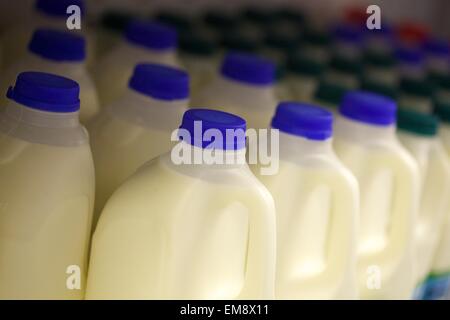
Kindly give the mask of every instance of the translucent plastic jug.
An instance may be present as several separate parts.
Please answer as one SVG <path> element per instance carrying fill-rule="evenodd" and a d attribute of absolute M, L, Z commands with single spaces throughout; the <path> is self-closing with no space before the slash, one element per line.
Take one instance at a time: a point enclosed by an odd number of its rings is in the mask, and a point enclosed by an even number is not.
<path fill-rule="evenodd" d="M 81 0 L 36 0 L 34 6 L 33 11 L 29 17 L 22 21 L 15 22 L 4 31 L 1 37 L 1 41 L 4 45 L 4 55 L 3 66 L 8 66 L 13 62 L 21 58 L 26 52 L 27 46 L 34 31 L 39 28 L 50 28 L 86 36 L 89 42 L 87 55 L 89 62 L 93 62 L 94 44 L 94 39 L 85 20 L 85 1 Z M 74 11 L 69 14 L 66 12 L 70 6 L 75 6 L 80 9 L 81 17 L 81 29 L 69 30 L 67 24 L 69 18 Z"/>
<path fill-rule="evenodd" d="M 332 113 L 312 105 L 289 102 L 281 102 L 272 121 L 272 128 L 280 129 L 280 160 L 279 171 L 274 175 L 261 175 L 258 166 L 253 167 L 253 171 L 271 193 L 275 201 L 277 225 L 277 264 L 275 292 L 277 299 L 357 299 L 358 286 L 356 268 L 356 230 L 359 211 L 359 197 L 357 181 L 347 168 L 339 161 L 332 149 Z"/>
<path fill-rule="evenodd" d="M 135 65 L 139 63 L 156 63 L 174 66 L 180 65 L 176 57 L 177 39 L 177 35 L 175 30 L 170 27 L 160 23 L 140 21 L 133 21 L 127 26 L 125 34 L 125 39 L 99 61 L 95 67 L 93 73 L 102 105 L 107 105 L 113 102 L 118 98 L 126 91 L 128 80 L 132 75 Z"/>
<path fill-rule="evenodd" d="M 378 95 L 360 91 L 354 91 L 345 95 L 336 119 L 334 147 L 340 159 L 353 173 L 359 182 L 361 200 L 358 245 L 358 270 L 361 299 L 407 299 L 411 297 L 415 285 L 414 262 L 414 227 L 417 215 L 419 194 L 419 173 L 417 164 L 396 138 L 396 103 L 392 100 Z"/>
<path fill-rule="evenodd" d="M 184 72 L 171 67 L 153 64 L 139 64 L 135 69 L 134 73 L 129 83 L 129 88 L 121 98 L 103 110 L 88 127 L 91 139 L 91 143 L 96 169 L 96 197 L 94 226 L 105 203 L 117 187 L 121 184 L 139 167 L 146 162 L 170 150 L 172 145 L 171 134 L 177 128 L 182 117 L 188 106 L 189 90 L 189 84 L 188 75 Z"/>
<path fill-rule="evenodd" d="M 168 153 L 153 160 L 143 166 L 114 193 L 104 208 L 93 237 L 87 293 L 87 299 L 226 299 L 245 298 L 254 299 L 273 298 L 275 269 L 275 209 L 271 195 L 252 173 L 245 161 L 245 121 L 241 118 L 224 112 L 202 109 L 191 109 L 185 113 L 178 134 L 183 140 Z M 224 134 L 228 130 L 228 140 Z"/>
<path fill-rule="evenodd" d="M 0 75 L 0 93 L 6 92 L 7 88 L 14 80 L 18 73 L 31 70 L 35 71 L 46 72 L 63 76 L 76 81 L 80 87 L 80 98 L 81 102 L 80 115 L 80 120 L 84 124 L 90 120 L 98 113 L 100 108 L 95 84 L 87 70 L 86 61 L 86 47 L 84 38 L 80 36 L 66 32 L 47 29 L 39 29 L 33 35 L 28 47 L 28 53 L 3 71 Z M 7 101 L 4 99 L 0 99 L 0 101 Z"/>
<path fill-rule="evenodd" d="M 210 85 L 204 88 L 197 97 L 193 97 L 192 105 L 207 108 L 213 106 L 218 108 L 223 111 L 239 115 L 246 120 L 249 128 L 267 128 L 277 103 L 273 84 L 275 80 L 275 67 L 270 61 L 250 54 L 238 53 L 230 53 L 225 57 L 221 67 L 220 75 L 215 78 Z"/>
<path fill-rule="evenodd" d="M 79 87 L 74 81 L 57 76 L 43 73 L 27 72 L 19 75 L 14 88 L 9 91 L 10 101 L 0 117 L 0 299 L 82 299 L 84 295 L 91 222 L 94 202 L 94 168 L 86 130 L 78 122 L 79 97 Z"/>
<path fill-rule="evenodd" d="M 415 159 L 419 166 L 421 182 L 421 191 L 419 213 L 414 229 L 415 236 L 416 258 L 415 268 L 416 266 L 417 285 L 423 282 L 430 272 L 434 257 L 439 241 L 443 224 L 447 215 L 449 201 L 450 187 L 450 163 L 446 152 L 440 140 L 437 136 L 438 125 L 436 119 L 432 116 L 416 112 L 400 109 L 398 115 L 397 125 L 399 129 L 398 134 L 400 141 L 409 151 Z"/>

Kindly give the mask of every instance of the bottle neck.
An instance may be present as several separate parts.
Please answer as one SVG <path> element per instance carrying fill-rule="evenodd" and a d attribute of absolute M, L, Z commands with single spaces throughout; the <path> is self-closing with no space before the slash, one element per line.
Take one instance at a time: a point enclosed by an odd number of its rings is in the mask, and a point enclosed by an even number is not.
<path fill-rule="evenodd" d="M 143 127 L 153 128 L 165 131 L 172 131 L 178 128 L 180 120 L 188 107 L 188 99 L 174 100 L 158 100 L 128 88 L 122 98 L 110 106 L 108 110 L 112 115 L 133 123 Z"/>
<path fill-rule="evenodd" d="M 68 128 L 77 127 L 80 125 L 79 120 L 79 112 L 64 113 L 60 113 L 48 112 L 31 108 L 17 103 L 10 99 L 4 111 L 4 115 L 6 119 L 10 119 L 13 121 L 21 122 L 30 125 L 38 127 L 53 128 Z"/>
<path fill-rule="evenodd" d="M 176 65 L 176 49 L 155 50 L 142 46 L 133 43 L 125 40 L 121 45 L 119 49 L 123 56 L 124 61 L 131 62 L 133 65 L 147 61 L 157 61 L 164 64 L 171 65 Z"/>
<path fill-rule="evenodd" d="M 48 72 L 58 72 L 62 74 L 73 74 L 85 69 L 86 65 L 85 61 L 56 61 L 44 58 L 38 55 L 28 51 L 23 60 L 27 62 L 28 67 L 31 68 L 34 66 L 40 70 L 44 70 Z"/>
<path fill-rule="evenodd" d="M 348 118 L 341 115 L 337 115 L 336 118 L 334 132 L 335 130 L 335 136 L 341 139 L 358 143 L 376 142 L 380 142 L 388 140 L 395 140 L 396 127 L 395 124 L 384 126 L 379 126 L 352 120 Z"/>
<path fill-rule="evenodd" d="M 293 135 L 285 133 L 280 131 L 279 135 L 280 155 L 280 159 L 288 161 L 296 160 L 307 157 L 317 155 L 334 155 L 332 147 L 332 137 L 324 140 L 311 140 L 306 138 Z"/>
<path fill-rule="evenodd" d="M 24 106 L 10 100 L 6 107 L 0 115 L 0 132 L 8 136 L 33 143 L 64 147 L 70 147 L 88 144 L 88 135 L 86 130 L 79 124 L 79 112 L 65 113 L 55 113 L 38 110 Z"/>
<path fill-rule="evenodd" d="M 236 100 L 237 105 L 255 106 L 259 109 L 265 108 L 266 106 L 272 109 L 275 102 L 274 85 L 253 85 L 233 80 L 220 75 L 216 79 L 214 88 L 212 94 L 218 94 L 221 96 L 227 97 L 227 99 L 232 101 Z"/>

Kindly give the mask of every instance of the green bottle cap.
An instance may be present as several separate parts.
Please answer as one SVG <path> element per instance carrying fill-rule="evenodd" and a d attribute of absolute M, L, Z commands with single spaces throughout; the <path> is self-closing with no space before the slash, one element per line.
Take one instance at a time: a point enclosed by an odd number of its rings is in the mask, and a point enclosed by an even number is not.
<path fill-rule="evenodd" d="M 430 97 L 433 95 L 434 89 L 433 84 L 429 81 L 422 79 L 405 78 L 401 80 L 400 86 L 400 90 L 405 93 L 408 94 L 423 97 Z"/>
<path fill-rule="evenodd" d="M 298 37 L 289 35 L 289 34 L 278 32 L 274 32 L 272 31 L 267 34 L 264 40 L 264 44 L 269 47 L 272 48 L 281 50 L 285 52 L 292 52 L 298 47 L 300 42 Z"/>
<path fill-rule="evenodd" d="M 293 54 L 288 58 L 287 67 L 288 71 L 296 74 L 315 77 L 320 77 L 323 73 L 325 69 L 325 65 L 324 64 L 300 54 Z"/>
<path fill-rule="evenodd" d="M 358 76 L 362 74 L 363 67 L 362 66 L 361 62 L 357 59 L 351 59 L 340 56 L 334 56 L 331 60 L 330 64 L 330 68 L 334 69 L 341 72 L 346 73 L 353 74 Z"/>
<path fill-rule="evenodd" d="M 315 99 L 321 102 L 338 107 L 342 100 L 348 89 L 342 86 L 324 81 L 321 81 L 315 93 Z"/>
<path fill-rule="evenodd" d="M 179 13 L 174 12 L 162 11 L 156 15 L 155 19 L 166 24 L 170 25 L 175 28 L 180 32 L 185 32 L 190 29 L 192 28 L 192 21 L 187 17 Z"/>
<path fill-rule="evenodd" d="M 436 136 L 438 129 L 438 121 L 436 117 L 428 114 L 406 109 L 399 108 L 397 112 L 397 126 L 399 130 L 423 136 Z"/>
<path fill-rule="evenodd" d="M 394 67 L 396 63 L 395 58 L 391 55 L 386 53 L 382 53 L 373 51 L 366 51 L 363 55 L 363 62 L 364 64 L 382 68 L 390 68 Z"/>
<path fill-rule="evenodd" d="M 194 55 L 203 56 L 209 56 L 213 55 L 218 51 L 218 47 L 216 43 L 210 38 L 202 34 L 198 34 L 194 32 L 195 33 L 185 33 L 181 35 L 180 40 L 180 50 L 183 52 Z"/>
<path fill-rule="evenodd" d="M 100 19 L 100 23 L 102 27 L 111 31 L 119 33 L 123 32 L 128 24 L 134 17 L 134 15 L 130 13 L 123 13 L 125 12 L 110 10 L 112 11 L 107 11 L 103 13 Z"/>
<path fill-rule="evenodd" d="M 371 92 L 383 95 L 395 100 L 398 98 L 398 93 L 399 93 L 396 87 L 391 85 L 386 84 L 366 78 L 363 78 L 361 82 L 361 89 L 367 91 L 371 91 Z"/>
<path fill-rule="evenodd" d="M 445 100 L 442 99 L 434 101 L 434 113 L 438 118 L 447 123 L 450 123 L 450 100 Z"/>
<path fill-rule="evenodd" d="M 226 33 L 223 37 L 221 42 L 222 46 L 229 50 L 234 50 L 254 53 L 258 51 L 261 47 L 261 43 L 255 39 L 247 36 L 243 34 L 239 34 L 234 32 L 230 33 Z"/>

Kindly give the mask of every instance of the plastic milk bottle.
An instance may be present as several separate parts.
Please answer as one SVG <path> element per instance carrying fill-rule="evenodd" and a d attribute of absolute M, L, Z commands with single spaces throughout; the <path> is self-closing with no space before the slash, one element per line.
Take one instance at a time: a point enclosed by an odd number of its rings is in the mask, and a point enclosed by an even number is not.
<path fill-rule="evenodd" d="M 87 299 L 233 299 L 238 298 L 259 299 L 274 298 L 275 256 L 275 208 L 271 195 L 252 173 L 245 162 L 245 120 L 232 114 L 206 109 L 191 109 L 184 114 L 180 129 L 172 137 L 180 136 L 182 140 L 170 152 L 151 161 L 142 167 L 113 194 L 104 208 L 93 237 L 87 293 Z"/>
<path fill-rule="evenodd" d="M 358 268 L 361 299 L 407 299 L 411 297 L 416 281 L 414 270 L 414 229 L 418 207 L 419 191 L 419 171 L 416 163 L 410 154 L 401 146 L 396 137 L 396 105 L 394 101 L 385 97 L 361 91 L 354 91 L 347 94 L 341 103 L 335 126 L 335 150 L 342 161 L 353 173 L 359 182 L 361 202 L 358 247 Z"/>
<path fill-rule="evenodd" d="M 129 88 L 121 98 L 102 111 L 88 127 L 90 133 L 92 150 L 96 169 L 96 197 L 94 226 L 105 203 L 117 187 L 139 167 L 149 160 L 170 150 L 172 145 L 170 137 L 173 130 L 177 129 L 180 121 L 188 106 L 189 86 L 188 75 L 184 72 L 171 67 L 153 64 L 138 64 L 129 83 Z"/>
<path fill-rule="evenodd" d="M 86 63 L 85 39 L 81 36 L 61 31 L 46 29 L 39 29 L 34 33 L 28 48 L 26 55 L 8 68 L 0 75 L 0 92 L 5 92 L 8 87 L 14 80 L 18 73 L 29 70 L 47 72 L 69 78 L 74 80 L 80 85 L 80 98 L 81 102 L 80 113 L 80 120 L 84 124 L 97 114 L 100 108 L 95 85 L 87 70 Z"/>
<path fill-rule="evenodd" d="M 14 88 L 10 88 L 7 96 L 11 99 L 1 114 L 0 119 L 0 299 L 82 299 L 84 296 L 91 223 L 94 200 L 94 168 L 86 130 L 78 122 L 79 98 L 79 87 L 76 82 L 59 76 L 43 73 L 27 72 L 19 75 Z"/>
<path fill-rule="evenodd" d="M 128 81 L 132 74 L 136 64 L 147 62 L 163 64 L 174 66 L 179 65 L 176 55 L 177 41 L 177 35 L 175 30 L 168 26 L 157 22 L 133 21 L 127 26 L 125 34 L 125 40 L 119 44 L 95 66 L 94 78 L 96 82 L 102 105 L 107 105 L 111 103 L 121 96 L 126 91 Z"/>
<path fill-rule="evenodd" d="M 430 115 L 420 113 L 403 109 L 399 109 L 397 118 L 398 136 L 401 142 L 410 152 L 415 159 L 419 166 L 421 191 L 419 213 L 414 228 L 416 252 L 416 284 L 418 285 L 424 281 L 431 270 L 431 266 L 440 237 L 443 223 L 446 219 L 449 201 L 450 185 L 450 163 L 446 152 L 440 140 L 437 136 L 438 126 L 437 119 Z"/>
<path fill-rule="evenodd" d="M 279 171 L 274 175 L 261 175 L 257 166 L 253 167 L 254 172 L 272 194 L 276 205 L 277 246 L 276 298 L 285 299 L 356 299 L 358 287 L 356 268 L 356 230 L 359 206 L 359 197 L 357 181 L 336 157 L 332 148 L 332 113 L 323 109 L 308 104 L 289 102 L 280 103 L 272 120 L 272 128 L 279 129 L 280 158 Z"/>
<path fill-rule="evenodd" d="M 196 97 L 193 98 L 193 105 L 206 108 L 212 106 L 217 106 L 220 110 L 236 114 L 244 118 L 247 122 L 249 128 L 267 128 L 277 103 L 273 84 L 275 80 L 275 66 L 269 60 L 249 54 L 239 53 L 229 53 L 225 57 L 221 67 L 220 75 Z"/>

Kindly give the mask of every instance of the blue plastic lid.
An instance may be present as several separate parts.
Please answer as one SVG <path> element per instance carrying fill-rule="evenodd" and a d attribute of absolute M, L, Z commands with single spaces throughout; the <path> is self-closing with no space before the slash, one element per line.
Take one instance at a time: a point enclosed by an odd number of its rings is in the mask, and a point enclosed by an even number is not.
<path fill-rule="evenodd" d="M 401 48 L 397 48 L 395 52 L 395 57 L 401 62 L 409 64 L 417 65 L 421 65 L 424 61 L 424 57 L 423 53 L 420 49 L 416 48 L 408 47 L 410 48 L 402 47 Z"/>
<path fill-rule="evenodd" d="M 46 29 L 37 29 L 34 33 L 28 47 L 29 51 L 46 59 L 58 61 L 83 61 L 86 57 L 86 43 L 84 37 L 71 33 L 61 31 Z"/>
<path fill-rule="evenodd" d="M 429 39 L 427 40 L 426 40 L 423 46 L 423 47 L 425 51 L 434 55 L 443 56 L 447 56 L 447 58 L 450 54 L 450 46 L 445 40 L 437 39 Z"/>
<path fill-rule="evenodd" d="M 356 45 L 360 45 L 363 43 L 364 39 L 364 34 L 363 30 L 351 25 L 342 24 L 342 25 L 337 26 L 333 31 L 333 36 L 334 40 L 346 42 L 351 43 Z"/>
<path fill-rule="evenodd" d="M 190 109 L 184 113 L 182 122 L 180 128 L 188 131 L 190 135 L 190 141 L 184 141 L 197 147 L 227 150 L 239 150 L 245 148 L 246 142 L 245 137 L 246 125 L 246 121 L 242 118 L 232 114 L 216 110 L 204 109 Z M 180 133 L 180 139 L 183 139 L 183 135 Z M 207 131 L 210 129 L 217 129 L 215 130 Z"/>
<path fill-rule="evenodd" d="M 152 49 L 157 50 L 163 50 L 175 48 L 177 45 L 177 33 L 175 29 L 165 24 L 158 22 L 144 21 L 138 20 L 134 20 L 128 24 L 126 29 L 125 36 L 128 41 L 132 43 Z"/>
<path fill-rule="evenodd" d="M 286 133 L 302 137 L 313 140 L 326 140 L 332 136 L 332 127 L 333 117 L 331 112 L 311 104 L 292 102 L 281 102 L 276 109 L 275 115 L 272 120 L 272 127 Z"/>
<path fill-rule="evenodd" d="M 187 73 L 181 70 L 168 66 L 156 64 L 138 64 L 135 68 L 132 76 L 129 82 L 129 87 L 134 90 L 151 97 L 162 100 L 169 100 L 186 99 L 189 95 L 189 77 Z"/>
<path fill-rule="evenodd" d="M 85 7 L 84 0 L 37 0 L 35 6 L 37 10 L 51 16 L 60 17 L 66 17 L 68 16 L 67 12 L 67 8 L 72 5 L 76 5 L 80 8 L 82 13 L 84 13 Z"/>
<path fill-rule="evenodd" d="M 339 110 L 342 115 L 348 118 L 361 122 L 374 125 L 383 126 L 387 126 L 396 123 L 396 111 L 397 107 L 395 101 L 384 96 L 364 91 L 351 91 L 345 95 L 343 101 L 340 106 Z"/>
<path fill-rule="evenodd" d="M 272 84 L 275 80 L 276 67 L 274 63 L 267 59 L 250 54 L 233 52 L 226 55 L 222 64 L 221 71 L 222 75 L 230 79 L 255 85 L 267 85 Z"/>
<path fill-rule="evenodd" d="M 20 104 L 31 108 L 49 112 L 64 113 L 75 112 L 79 110 L 80 106 L 79 94 L 80 90 L 78 83 L 67 78 L 47 73 L 37 72 L 24 72 L 19 74 L 16 80 L 15 86 L 8 89 L 7 96 L 10 99 L 15 101 Z"/>

